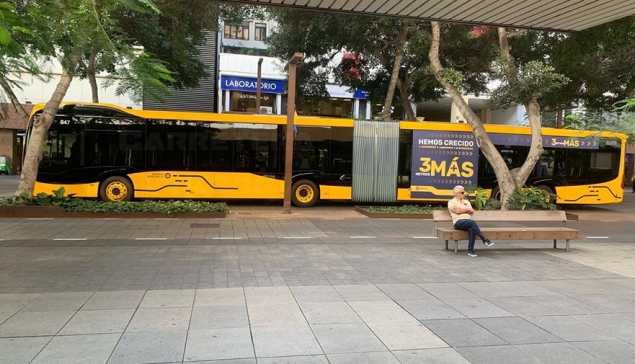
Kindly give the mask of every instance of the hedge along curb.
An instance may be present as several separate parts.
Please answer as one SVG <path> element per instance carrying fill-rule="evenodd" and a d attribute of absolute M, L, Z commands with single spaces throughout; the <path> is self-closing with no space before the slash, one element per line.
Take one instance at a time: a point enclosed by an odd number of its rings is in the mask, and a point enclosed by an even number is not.
<path fill-rule="evenodd" d="M 226 218 L 230 211 L 220 212 L 184 212 L 171 214 L 163 213 L 139 212 L 124 212 L 120 213 L 110 212 L 67 212 L 59 207 L 51 206 L 0 206 L 0 218 Z"/>
<path fill-rule="evenodd" d="M 357 212 L 370 218 L 392 218 L 415 219 L 432 219 L 433 214 L 426 214 L 394 213 L 374 213 L 366 210 L 371 207 L 365 206 L 355 206 L 354 209 Z M 566 213 L 567 221 L 578 221 L 579 219 L 578 215 L 570 213 Z"/>
<path fill-rule="evenodd" d="M 378 213 L 370 212 L 366 209 L 371 208 L 367 206 L 355 206 L 354 209 L 357 212 L 370 218 L 392 218 L 415 219 L 432 219 L 432 214 L 425 214 L 421 213 L 417 214 L 405 213 Z"/>

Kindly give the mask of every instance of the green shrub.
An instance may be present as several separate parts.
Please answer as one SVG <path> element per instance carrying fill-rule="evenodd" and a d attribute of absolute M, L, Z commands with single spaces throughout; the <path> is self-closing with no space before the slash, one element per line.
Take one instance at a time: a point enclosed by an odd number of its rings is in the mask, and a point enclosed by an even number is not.
<path fill-rule="evenodd" d="M 26 194 L 10 197 L 0 199 L 0 206 L 56 206 L 68 212 L 106 212 L 113 213 L 136 212 L 171 214 L 194 212 L 224 212 L 228 210 L 226 203 L 213 203 L 201 201 L 181 200 L 161 201 L 149 200 L 125 202 L 106 202 L 73 198 L 70 196 L 64 196 L 64 187 L 54 191 L 52 196 L 42 193 L 35 196 L 30 196 Z"/>
<path fill-rule="evenodd" d="M 535 187 L 531 187 L 527 188 L 516 189 L 506 203 L 506 208 L 509 210 L 557 210 L 560 208 L 552 202 L 557 201 L 557 196 L 553 194 Z"/>
<path fill-rule="evenodd" d="M 467 197 L 473 205 L 475 210 L 496 210 L 501 208 L 502 204 L 494 198 L 490 198 L 490 196 L 484 188 L 470 184 L 465 187 L 466 194 L 467 192 Z"/>
<path fill-rule="evenodd" d="M 424 206 L 408 205 L 402 206 L 381 206 L 369 207 L 365 209 L 371 213 L 385 213 L 408 214 L 431 214 L 434 208 L 429 205 Z"/>

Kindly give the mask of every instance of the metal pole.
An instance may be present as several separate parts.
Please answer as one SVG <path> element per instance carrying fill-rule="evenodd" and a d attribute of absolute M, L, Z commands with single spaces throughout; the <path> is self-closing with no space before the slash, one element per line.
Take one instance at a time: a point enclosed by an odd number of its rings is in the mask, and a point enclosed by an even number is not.
<path fill-rule="evenodd" d="M 285 167 L 284 191 L 283 214 L 291 214 L 291 198 L 293 159 L 294 121 L 295 111 L 296 76 L 296 69 L 297 63 L 303 59 L 304 55 L 303 53 L 296 53 L 289 61 L 287 65 L 289 75 L 288 84 L 287 120 L 286 131 Z"/>
<path fill-rule="evenodd" d="M 261 74 L 263 58 L 259 58 L 258 62 L 257 77 L 257 85 L 256 106 L 256 113 L 258 114 L 262 113 L 260 112 L 261 96 Z"/>

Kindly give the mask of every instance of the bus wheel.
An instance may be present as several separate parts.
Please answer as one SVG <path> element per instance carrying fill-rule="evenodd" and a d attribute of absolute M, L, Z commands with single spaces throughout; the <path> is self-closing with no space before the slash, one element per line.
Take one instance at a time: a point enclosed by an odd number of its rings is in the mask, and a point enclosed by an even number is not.
<path fill-rule="evenodd" d="M 123 177 L 115 176 L 116 177 L 111 177 L 102 182 L 100 186 L 100 197 L 103 201 L 110 202 L 128 201 L 132 200 L 133 196 L 133 187 L 131 182 L 127 178 Z"/>
<path fill-rule="evenodd" d="M 309 180 L 301 180 L 294 183 L 292 189 L 292 200 L 295 206 L 300 207 L 309 207 L 314 205 L 318 201 L 319 197 L 319 191 L 317 185 L 313 182 Z"/>
<path fill-rule="evenodd" d="M 495 200 L 500 201 L 501 199 L 501 195 L 500 188 L 497 186 L 493 188 L 491 193 L 490 198 L 494 198 Z"/>
<path fill-rule="evenodd" d="M 554 194 L 554 192 L 552 188 L 546 185 L 539 185 L 535 187 L 538 189 L 544 191 L 550 194 Z"/>

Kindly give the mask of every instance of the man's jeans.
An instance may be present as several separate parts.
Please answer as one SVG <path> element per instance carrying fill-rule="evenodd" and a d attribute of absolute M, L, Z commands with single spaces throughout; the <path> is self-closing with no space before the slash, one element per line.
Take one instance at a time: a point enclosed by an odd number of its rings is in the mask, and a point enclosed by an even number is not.
<path fill-rule="evenodd" d="M 454 224 L 454 228 L 458 230 L 468 231 L 468 242 L 469 240 L 468 249 L 469 253 L 474 251 L 475 237 L 478 236 L 482 238 L 482 234 L 477 224 L 474 220 L 468 219 L 461 219 Z"/>

